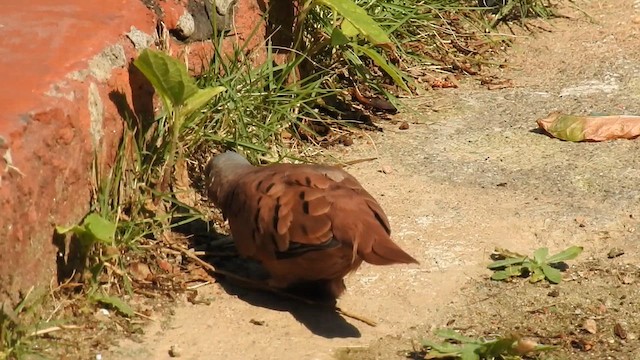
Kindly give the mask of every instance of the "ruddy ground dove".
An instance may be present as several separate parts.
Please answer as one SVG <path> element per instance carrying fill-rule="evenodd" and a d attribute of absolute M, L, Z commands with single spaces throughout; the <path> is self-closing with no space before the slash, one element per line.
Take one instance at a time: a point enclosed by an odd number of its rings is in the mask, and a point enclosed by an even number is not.
<path fill-rule="evenodd" d="M 340 168 L 320 165 L 294 164 L 277 164 L 259 167 L 253 166 L 242 156 L 234 152 L 226 152 L 211 158 L 206 167 L 208 197 L 222 210 L 224 218 L 228 220 L 232 236 L 240 255 L 260 262 L 270 274 L 269 285 L 275 288 L 285 288 L 303 283 L 313 283 L 323 287 L 336 299 L 345 291 L 343 278 L 360 266 L 363 260 L 371 264 L 382 265 L 419 262 L 391 241 L 389 221 L 379 204 L 359 183 L 355 178 Z"/>

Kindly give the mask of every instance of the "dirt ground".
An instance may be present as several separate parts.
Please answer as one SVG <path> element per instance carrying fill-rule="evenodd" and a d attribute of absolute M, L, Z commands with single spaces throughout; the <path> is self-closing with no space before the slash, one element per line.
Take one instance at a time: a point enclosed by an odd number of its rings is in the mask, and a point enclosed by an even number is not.
<path fill-rule="evenodd" d="M 432 337 L 433 328 L 449 326 L 471 336 L 516 333 L 560 346 L 560 350 L 546 356 L 551 359 L 640 359 L 640 320 L 639 268 L 640 250 L 640 141 L 616 141 L 601 143 L 566 143 L 537 133 L 535 121 L 556 109 L 569 113 L 640 114 L 640 1 L 627 0 L 577 1 L 578 5 L 593 17 L 591 21 L 574 11 L 575 19 L 561 19 L 539 24 L 548 30 L 518 39 L 509 53 L 509 66 L 501 70 L 500 76 L 514 81 L 511 88 L 490 91 L 475 81 L 464 81 L 459 89 L 438 90 L 409 101 L 410 108 L 396 119 L 410 121 L 408 130 L 399 130 L 397 122 L 382 124 L 385 130 L 337 151 L 344 160 L 377 156 L 378 160 L 361 163 L 348 168 L 382 204 L 390 219 L 395 240 L 420 261 L 421 265 L 382 267 L 366 266 L 346 280 L 348 291 L 339 301 L 340 307 L 376 320 L 377 327 L 309 306 L 250 291 L 213 284 L 199 288 L 197 297 L 210 300 L 207 305 L 185 302 L 174 309 L 170 318 L 153 320 L 139 340 L 124 339 L 117 348 L 102 354 L 102 359 L 167 359 L 170 347 L 177 347 L 181 359 L 405 359 L 422 337 Z M 488 280 L 489 255 L 496 246 L 527 254 L 544 245 L 555 252 L 572 245 L 583 245 L 585 250 L 564 275 L 566 281 L 556 286 L 523 282 L 499 283 Z M 594 319 L 599 327 L 595 335 L 581 330 L 585 319 Z M 623 249 L 625 254 L 612 260 L 606 257 L 611 248 Z M 627 332 L 625 340 L 613 334 L 616 322 Z"/>

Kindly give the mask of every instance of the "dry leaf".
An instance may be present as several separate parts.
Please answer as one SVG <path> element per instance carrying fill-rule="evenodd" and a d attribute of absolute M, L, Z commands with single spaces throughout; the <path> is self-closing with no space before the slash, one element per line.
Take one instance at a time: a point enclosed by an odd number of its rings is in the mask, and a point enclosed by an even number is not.
<path fill-rule="evenodd" d="M 568 115 L 557 112 L 552 112 L 545 118 L 537 120 L 538 126 L 550 135 L 562 140 L 577 142 L 584 141 L 603 141 L 617 139 L 633 139 L 640 136 L 640 116 L 623 115 L 611 116 L 588 116 Z"/>
<path fill-rule="evenodd" d="M 135 262 L 130 264 L 128 268 L 129 272 L 135 280 L 139 281 L 143 281 L 148 280 L 152 277 L 152 274 L 149 268 L 146 264 L 139 262 Z"/>

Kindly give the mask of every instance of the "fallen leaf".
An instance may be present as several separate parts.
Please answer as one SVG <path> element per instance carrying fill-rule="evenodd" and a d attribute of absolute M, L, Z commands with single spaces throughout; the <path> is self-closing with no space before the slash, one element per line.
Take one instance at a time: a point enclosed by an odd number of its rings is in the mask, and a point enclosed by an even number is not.
<path fill-rule="evenodd" d="M 142 281 L 151 280 L 152 274 L 149 268 L 146 264 L 139 262 L 132 262 L 128 267 L 129 272 L 136 281 Z"/>
<path fill-rule="evenodd" d="M 640 116 L 623 115 L 609 116 L 589 116 L 569 115 L 558 112 L 552 112 L 546 118 L 538 119 L 537 122 L 538 126 L 550 135 L 562 140 L 577 142 L 584 141 L 603 141 L 617 139 L 633 139 L 640 136 Z"/>

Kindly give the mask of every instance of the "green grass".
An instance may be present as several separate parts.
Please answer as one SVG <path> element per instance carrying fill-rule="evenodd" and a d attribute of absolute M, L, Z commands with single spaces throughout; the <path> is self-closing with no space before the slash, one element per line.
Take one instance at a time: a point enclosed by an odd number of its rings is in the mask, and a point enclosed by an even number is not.
<path fill-rule="evenodd" d="M 396 96 L 416 87 L 409 70 L 415 66 L 438 72 L 471 72 L 490 62 L 487 55 L 478 44 L 496 45 L 499 41 L 483 33 L 488 23 L 483 13 L 472 9 L 469 2 L 453 0 L 410 1 L 390 0 L 356 0 L 384 30 L 394 46 L 375 46 L 362 36 L 339 38 L 335 29 L 348 33 L 335 12 L 328 7 L 318 6 L 310 9 L 299 35 L 300 42 L 294 50 L 273 47 L 269 39 L 265 40 L 266 60 L 259 65 L 252 61 L 254 50 L 248 51 L 245 44 L 237 45 L 231 54 L 216 53 L 209 67 L 196 81 L 200 88 L 222 86 L 226 89 L 204 107 L 177 120 L 169 111 L 152 118 L 139 118 L 121 96 L 115 99 L 126 120 L 114 165 L 106 171 L 96 163 L 94 167 L 95 183 L 91 212 L 115 225 L 113 240 L 93 242 L 81 262 L 81 285 L 70 290 L 56 289 L 56 296 L 73 298 L 82 293 L 90 310 L 81 310 L 90 313 L 98 306 L 112 308 L 125 317 L 136 316 L 125 299 L 135 293 L 137 285 L 128 267 L 134 261 L 144 262 L 156 271 L 155 259 L 170 256 L 157 251 L 172 228 L 206 217 L 198 203 L 186 201 L 184 195 L 201 186 L 199 177 L 208 156 L 221 149 L 234 149 L 244 154 L 255 164 L 286 160 L 302 161 L 316 151 L 318 143 L 336 136 L 358 124 L 351 111 L 349 89 L 355 85 L 363 86 L 401 106 Z M 40 307 L 26 295 L 18 305 L 0 312 L 0 358 L 19 358 L 34 349 L 32 333 L 44 323 L 36 314 Z M 537 7 L 547 2 L 518 0 L 519 15 L 548 15 Z M 218 49 L 222 49 L 220 37 L 213 37 Z"/>

